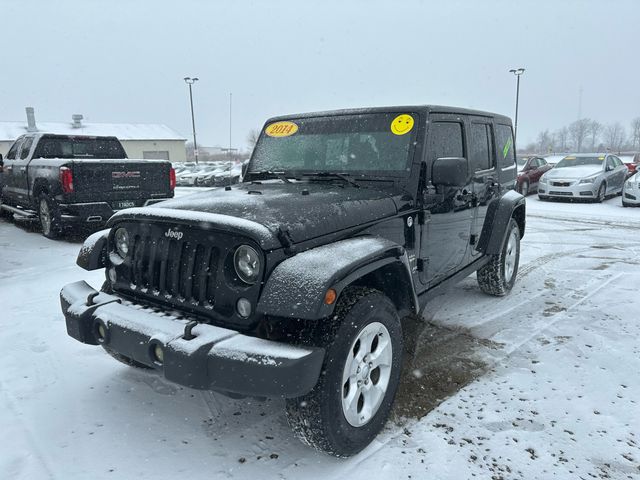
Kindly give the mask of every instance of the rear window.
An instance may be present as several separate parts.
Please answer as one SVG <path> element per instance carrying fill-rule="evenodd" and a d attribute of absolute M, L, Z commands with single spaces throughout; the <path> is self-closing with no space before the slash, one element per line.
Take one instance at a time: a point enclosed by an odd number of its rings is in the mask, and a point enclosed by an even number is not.
<path fill-rule="evenodd" d="M 119 159 L 126 158 L 126 154 L 118 140 L 114 138 L 86 137 L 61 137 L 45 136 L 40 139 L 33 157 L 38 158 L 101 159 L 115 158 Z"/>

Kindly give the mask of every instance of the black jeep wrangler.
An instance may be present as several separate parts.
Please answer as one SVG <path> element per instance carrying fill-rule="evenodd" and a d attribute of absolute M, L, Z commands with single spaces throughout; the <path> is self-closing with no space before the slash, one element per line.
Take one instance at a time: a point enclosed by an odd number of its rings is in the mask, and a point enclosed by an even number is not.
<path fill-rule="evenodd" d="M 216 390 L 231 396 L 286 397 L 287 416 L 294 430 L 309 445 L 342 457 L 361 451 L 383 427 L 391 408 L 401 374 L 404 320 L 418 316 L 428 300 L 445 286 L 476 272 L 480 289 L 495 296 L 509 293 L 517 276 L 520 240 L 525 230 L 525 199 L 513 189 L 517 178 L 511 119 L 497 114 L 439 106 L 417 106 L 323 112 L 274 118 L 266 122 L 241 184 L 207 191 L 147 207 L 122 210 L 109 219 L 109 228 L 86 239 L 77 263 L 87 270 L 106 268 L 106 281 L 99 292 L 83 281 L 64 286 L 60 297 L 69 335 L 85 344 L 100 345 L 117 359 L 132 366 L 155 369 L 168 380 L 191 388 Z"/>

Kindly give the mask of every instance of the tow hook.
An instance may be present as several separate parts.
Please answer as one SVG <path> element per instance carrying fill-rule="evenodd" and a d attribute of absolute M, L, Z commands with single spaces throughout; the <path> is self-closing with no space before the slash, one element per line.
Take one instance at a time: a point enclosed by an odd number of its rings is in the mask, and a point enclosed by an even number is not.
<path fill-rule="evenodd" d="M 182 338 L 185 340 L 191 340 L 197 337 L 196 336 L 192 334 L 192 330 L 198 323 L 198 322 L 194 320 L 192 321 L 191 321 L 185 326 L 184 333 Z"/>

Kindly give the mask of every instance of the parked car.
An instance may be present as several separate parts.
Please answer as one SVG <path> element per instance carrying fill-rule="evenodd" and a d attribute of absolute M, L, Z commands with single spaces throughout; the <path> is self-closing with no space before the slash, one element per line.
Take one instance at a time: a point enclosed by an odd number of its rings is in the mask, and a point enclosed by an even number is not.
<path fill-rule="evenodd" d="M 64 287 L 60 296 L 68 334 L 82 343 L 102 346 L 115 358 L 131 366 L 151 368 L 170 381 L 193 388 L 218 391 L 234 396 L 284 397 L 288 421 L 307 444 L 334 455 L 351 456 L 366 447 L 385 425 L 398 387 L 409 325 L 418 319 L 428 300 L 475 271 L 480 290 L 499 297 L 510 292 L 516 280 L 525 219 L 525 198 L 513 190 L 516 177 L 511 119 L 497 114 L 439 106 L 350 110 L 281 117 L 268 120 L 254 149 L 243 184 L 190 195 L 151 207 L 123 210 L 110 220 L 109 229 L 95 234 L 82 246 L 77 263 L 86 270 L 107 269 L 101 293 L 82 280 Z"/>
<path fill-rule="evenodd" d="M 518 174 L 516 182 L 516 188 L 518 192 L 525 196 L 532 192 L 537 191 L 539 179 L 546 172 L 552 168 L 552 165 L 548 164 L 544 158 L 536 156 L 529 156 L 531 157 L 518 158 L 517 161 Z"/>
<path fill-rule="evenodd" d="M 636 206 L 640 206 L 640 171 L 636 171 L 633 175 L 626 180 L 624 184 L 622 199 L 622 205 L 625 207 Z"/>
<path fill-rule="evenodd" d="M 640 152 L 630 156 L 621 157 L 621 159 L 628 169 L 628 176 L 632 175 L 638 171 L 638 167 L 640 164 Z"/>
<path fill-rule="evenodd" d="M 174 196 L 175 174 L 169 161 L 155 160 L 129 159 L 118 139 L 113 137 L 74 135 L 58 135 L 43 133 L 31 133 L 19 137 L 10 148 L 3 163 L 3 182 L 0 194 L 0 209 L 8 214 L 37 218 L 40 222 L 43 235 L 52 239 L 61 234 L 64 226 L 71 228 L 83 225 L 99 226 L 106 223 L 113 213 L 124 208 L 148 205 Z"/>
<path fill-rule="evenodd" d="M 541 200 L 556 198 L 585 199 L 591 199 L 600 203 L 608 196 L 621 193 L 628 169 L 616 155 L 591 153 L 593 154 L 577 154 L 565 156 L 555 167 L 544 174 L 540 179 L 538 187 L 538 195 Z"/>
<path fill-rule="evenodd" d="M 183 171 L 176 177 L 176 181 L 177 185 L 182 186 L 194 186 L 196 181 L 197 176 L 208 167 L 205 165 L 195 165 L 190 168 L 188 168 Z"/>

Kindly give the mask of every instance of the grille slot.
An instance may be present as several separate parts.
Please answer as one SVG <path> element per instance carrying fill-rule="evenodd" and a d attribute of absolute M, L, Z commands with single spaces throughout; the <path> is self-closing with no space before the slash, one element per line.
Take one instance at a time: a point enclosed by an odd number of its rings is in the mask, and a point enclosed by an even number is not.
<path fill-rule="evenodd" d="M 218 252 L 217 248 L 192 241 L 182 241 L 161 237 L 156 239 L 148 235 L 136 234 L 133 238 L 131 249 L 130 283 L 133 289 L 162 296 L 166 299 L 174 298 L 181 302 L 188 302 L 203 306 L 214 304 L 215 282 L 215 275 L 217 267 Z"/>

